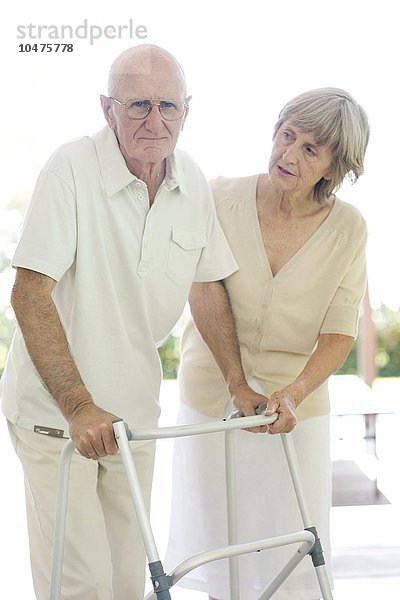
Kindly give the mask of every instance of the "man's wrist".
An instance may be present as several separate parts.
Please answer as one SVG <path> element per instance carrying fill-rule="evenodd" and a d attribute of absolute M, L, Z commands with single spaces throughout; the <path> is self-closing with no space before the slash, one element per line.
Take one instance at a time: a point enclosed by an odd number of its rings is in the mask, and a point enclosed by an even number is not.
<path fill-rule="evenodd" d="M 249 387 L 248 384 L 244 376 L 240 378 L 230 379 L 227 380 L 227 385 L 229 392 L 232 397 L 236 395 Z"/>
<path fill-rule="evenodd" d="M 95 406 L 93 400 L 90 394 L 86 388 L 83 386 L 75 390 L 71 390 L 67 397 L 64 397 L 63 400 L 62 405 L 64 409 L 63 411 L 65 419 L 69 422 L 77 416 L 80 412 L 86 408 Z"/>

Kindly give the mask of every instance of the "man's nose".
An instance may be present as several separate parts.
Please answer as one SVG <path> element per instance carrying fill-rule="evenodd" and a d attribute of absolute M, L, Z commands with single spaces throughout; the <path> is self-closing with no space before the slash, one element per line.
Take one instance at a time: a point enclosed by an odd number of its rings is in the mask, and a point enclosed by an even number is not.
<path fill-rule="evenodd" d="M 159 110 L 159 106 L 153 105 L 152 109 L 146 118 L 145 125 L 146 128 L 154 132 L 159 131 L 163 128 L 164 124 L 161 114 Z"/>

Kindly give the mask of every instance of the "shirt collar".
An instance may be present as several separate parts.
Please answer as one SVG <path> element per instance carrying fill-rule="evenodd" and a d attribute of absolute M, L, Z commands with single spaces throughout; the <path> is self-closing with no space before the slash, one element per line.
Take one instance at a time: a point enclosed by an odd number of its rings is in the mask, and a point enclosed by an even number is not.
<path fill-rule="evenodd" d="M 119 148 L 115 134 L 107 124 L 105 127 L 94 135 L 94 142 L 97 154 L 99 160 L 100 170 L 105 186 L 107 196 L 112 196 L 127 186 L 133 181 L 139 179 L 129 171 L 126 165 L 125 160 Z M 179 187 L 182 193 L 187 196 L 187 188 L 181 160 L 175 153 L 167 158 L 166 171 L 166 175 L 164 183 L 166 189 L 169 191 Z"/>
<path fill-rule="evenodd" d="M 183 167 L 183 162 L 180 156 L 179 150 L 174 152 L 171 156 L 167 157 L 167 165 L 165 181 L 165 188 L 169 191 L 178 187 L 182 193 L 186 196 L 188 196 L 187 185 L 187 176 L 184 172 Z"/>

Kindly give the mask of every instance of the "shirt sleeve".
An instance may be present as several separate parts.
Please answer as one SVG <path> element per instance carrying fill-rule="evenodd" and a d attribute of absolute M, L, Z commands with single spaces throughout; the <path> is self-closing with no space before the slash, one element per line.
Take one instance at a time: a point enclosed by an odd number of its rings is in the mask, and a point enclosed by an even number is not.
<path fill-rule="evenodd" d="M 366 281 L 366 258 L 365 254 L 366 246 L 367 232 L 364 220 L 362 223 L 362 229 L 359 233 L 358 242 L 354 246 L 354 255 L 348 269 L 334 295 L 330 305 L 325 315 L 320 331 L 321 334 L 328 333 L 334 333 L 348 335 L 355 338 L 357 335 L 360 305 L 365 291 Z"/>
<path fill-rule="evenodd" d="M 76 219 L 76 206 L 74 193 L 70 185 L 57 173 L 49 168 L 45 168 L 40 175 L 26 213 L 14 256 L 11 263 L 13 267 L 23 267 L 44 274 L 58 281 L 74 262 L 76 251 L 76 238 L 77 234 Z"/>
<path fill-rule="evenodd" d="M 238 266 L 218 220 L 213 199 L 209 190 L 210 200 L 210 210 L 209 214 L 206 246 L 203 248 L 200 259 L 198 263 L 194 280 L 196 282 L 218 281 L 226 278 L 233 273 L 238 270 Z"/>

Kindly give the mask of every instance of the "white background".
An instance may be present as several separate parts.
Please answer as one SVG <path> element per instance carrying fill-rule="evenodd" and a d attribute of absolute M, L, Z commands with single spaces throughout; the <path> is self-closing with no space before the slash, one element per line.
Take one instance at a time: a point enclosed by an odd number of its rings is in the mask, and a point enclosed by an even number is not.
<path fill-rule="evenodd" d="M 348 89 L 366 109 L 371 120 L 371 138 L 366 161 L 366 173 L 354 187 L 346 186 L 339 195 L 358 206 L 367 220 L 369 228 L 369 273 L 372 304 L 377 307 L 382 301 L 395 310 L 400 306 L 400 279 L 397 275 L 399 208 L 398 176 L 399 170 L 398 69 L 399 45 L 395 1 L 319 0 L 297 0 L 229 2 L 213 0 L 191 4 L 187 1 L 91 3 L 19 2 L 2 15 L 3 73 L 1 99 L 2 125 L 1 164 L 3 168 L 1 206 L 16 196 L 28 199 L 40 168 L 57 146 L 75 137 L 94 132 L 104 124 L 97 96 L 106 91 L 107 72 L 113 57 L 139 40 L 101 38 L 90 45 L 88 40 L 74 40 L 74 53 L 18 53 L 18 44 L 31 41 L 17 39 L 17 25 L 81 25 L 86 18 L 90 26 L 123 25 L 132 20 L 135 25 L 146 25 L 148 33 L 147 42 L 159 44 L 175 54 L 187 73 L 189 92 L 193 94 L 190 114 L 179 145 L 192 154 L 209 178 L 216 175 L 239 176 L 265 170 L 270 150 L 272 128 L 279 110 L 288 99 L 307 89 L 324 86 L 336 86 Z M 3 216 L 3 224 L 15 230 L 19 215 Z M 36 42 L 56 41 L 43 39 Z"/>
<path fill-rule="evenodd" d="M 90 134 L 104 125 L 98 97 L 105 92 L 109 66 L 116 55 L 138 41 L 102 39 L 91 45 L 85 40 L 74 40 L 74 53 L 18 53 L 18 45 L 29 40 L 17 40 L 17 25 L 39 24 L 79 26 L 86 18 L 90 24 L 101 26 L 127 24 L 129 20 L 148 29 L 147 42 L 162 45 L 176 56 L 186 71 L 189 91 L 193 96 L 190 113 L 179 146 L 191 153 L 209 177 L 217 175 L 238 176 L 263 171 L 268 163 L 273 124 L 282 105 L 296 94 L 315 87 L 334 86 L 347 88 L 366 109 L 371 121 L 371 138 L 366 161 L 366 173 L 354 187 L 347 186 L 339 195 L 357 206 L 365 216 L 369 229 L 369 278 L 372 303 L 377 307 L 382 301 L 395 310 L 400 306 L 399 247 L 399 95 L 399 33 L 394 0 L 339 0 L 209 1 L 194 2 L 177 0 L 140 2 L 53 2 L 23 0 L 7 4 L 7 14 L 2 10 L 1 29 L 1 127 L 0 162 L 2 170 L 0 204 L 0 241 L 12 254 L 12 241 L 19 224 L 20 214 L 6 209 L 14 198 L 28 199 L 40 168 L 57 146 L 77 136 Z M 0 487 L 0 556 L 10 559 L 0 567 L 2 581 L 16 582 L 0 588 L 7 591 L 7 598 L 30 598 L 27 555 L 20 563 L 21 544 L 26 554 L 26 538 L 21 522 L 23 518 L 22 479 L 18 463 L 2 453 L 0 460 L 5 466 Z M 7 304 L 12 276 L 11 271 L 0 278 L 0 307 Z M 11 450 L 2 425 L 0 449 Z M 25 568 L 20 581 L 11 568 Z"/>

